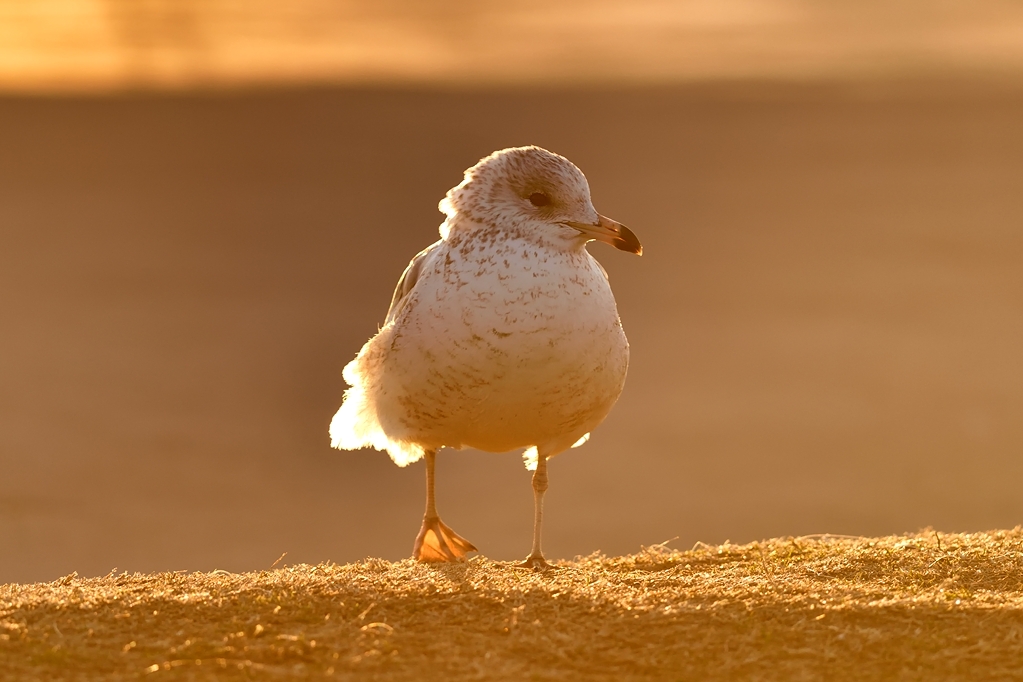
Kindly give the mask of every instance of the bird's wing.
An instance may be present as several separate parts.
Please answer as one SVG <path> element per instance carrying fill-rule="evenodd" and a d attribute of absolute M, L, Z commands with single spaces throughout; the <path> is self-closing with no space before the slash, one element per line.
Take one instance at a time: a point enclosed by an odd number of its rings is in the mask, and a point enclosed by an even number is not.
<path fill-rule="evenodd" d="M 389 324 L 397 318 L 408 303 L 410 295 L 419 279 L 420 275 L 423 271 L 424 265 L 442 241 L 438 241 L 421 251 L 411 260 L 398 281 L 392 299 L 384 324 Z"/>

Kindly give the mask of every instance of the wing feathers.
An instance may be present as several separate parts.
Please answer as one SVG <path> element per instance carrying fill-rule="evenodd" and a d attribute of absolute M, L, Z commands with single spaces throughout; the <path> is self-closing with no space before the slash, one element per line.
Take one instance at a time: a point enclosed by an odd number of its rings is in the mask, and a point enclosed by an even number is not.
<path fill-rule="evenodd" d="M 422 271 L 424 266 L 432 252 L 442 242 L 438 241 L 420 252 L 410 261 L 400 278 L 393 294 L 391 303 L 384 324 L 387 325 L 396 319 L 405 307 Z"/>

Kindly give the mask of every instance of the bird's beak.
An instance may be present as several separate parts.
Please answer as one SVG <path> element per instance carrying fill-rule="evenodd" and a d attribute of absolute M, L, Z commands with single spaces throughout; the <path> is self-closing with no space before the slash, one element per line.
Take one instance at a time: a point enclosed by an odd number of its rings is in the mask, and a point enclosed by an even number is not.
<path fill-rule="evenodd" d="M 608 244 L 618 249 L 638 255 L 642 255 L 642 246 L 635 234 L 627 227 L 598 213 L 598 220 L 596 224 L 567 221 L 564 224 L 577 230 L 589 240 L 597 240 Z"/>

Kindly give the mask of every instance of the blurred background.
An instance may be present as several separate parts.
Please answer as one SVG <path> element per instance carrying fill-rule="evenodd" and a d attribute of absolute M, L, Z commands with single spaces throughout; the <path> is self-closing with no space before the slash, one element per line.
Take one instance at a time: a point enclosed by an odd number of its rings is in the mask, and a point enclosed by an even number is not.
<path fill-rule="evenodd" d="M 875 535 L 919 530 L 968 531 L 1017 526 L 1023 519 L 1023 6 L 1016 2 L 743 0 L 484 2 L 197 0 L 0 0 L 0 582 L 45 581 L 72 572 L 267 569 L 286 551 L 285 563 L 408 557 L 423 512 L 423 464 L 399 470 L 383 453 L 331 451 L 325 431 L 344 391 L 340 370 L 383 320 L 395 281 L 412 255 L 437 238 L 437 202 L 474 161 L 500 147 L 535 143 L 568 156 L 588 174 L 598 210 L 633 227 L 647 249 L 642 260 L 596 244 L 589 249 L 609 270 L 634 358 L 622 400 L 587 445 L 553 460 L 545 532 L 548 557 L 627 552 L 670 539 L 674 547 L 816 533 Z M 533 492 L 518 455 L 444 451 L 438 461 L 438 505 L 445 520 L 494 559 L 521 559 L 529 549 Z"/>

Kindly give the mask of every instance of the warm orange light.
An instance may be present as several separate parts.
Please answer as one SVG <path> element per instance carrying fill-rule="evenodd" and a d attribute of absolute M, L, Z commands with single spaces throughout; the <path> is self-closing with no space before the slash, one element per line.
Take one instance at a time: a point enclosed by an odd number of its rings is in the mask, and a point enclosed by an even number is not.
<path fill-rule="evenodd" d="M 250 0 L 149 0 L 0 0 L 0 90 L 97 90 L 142 87 L 168 88 L 306 82 L 407 82 L 462 84 L 487 83 L 547 85 L 574 82 L 664 82 L 712 78 L 761 77 L 789 78 L 930 71 L 1015 71 L 1023 69 L 1023 6 L 995 0 L 941 6 L 922 0 L 900 3 L 723 0 L 596 2 L 525 0 L 521 2 L 334 2 Z"/>

